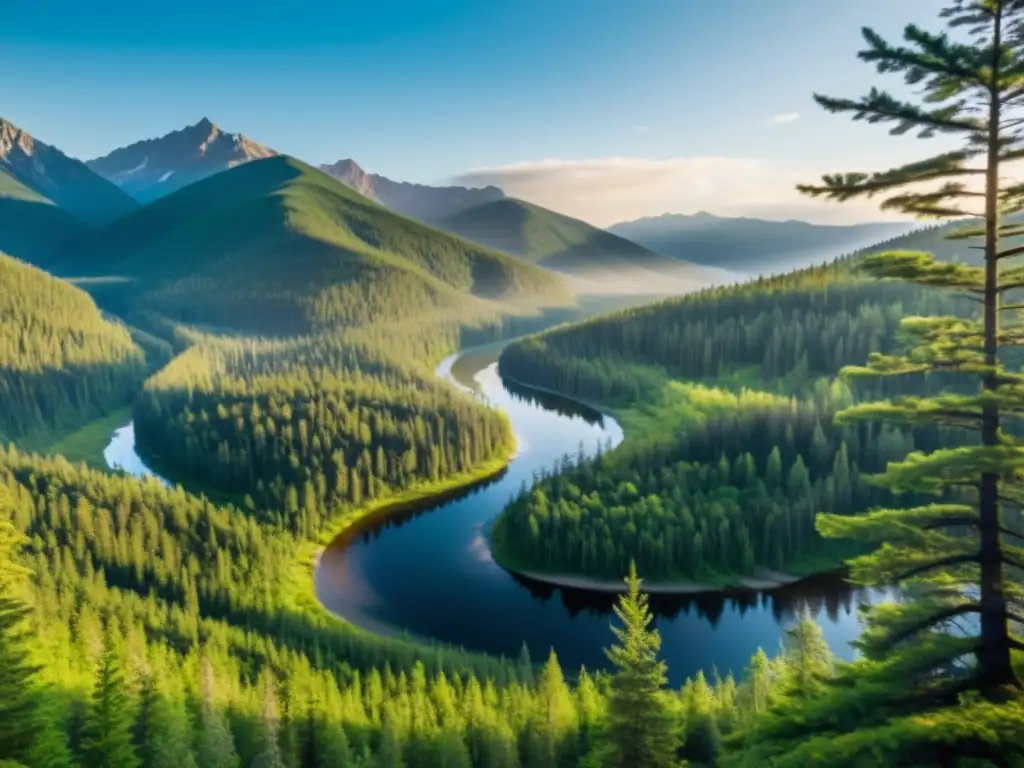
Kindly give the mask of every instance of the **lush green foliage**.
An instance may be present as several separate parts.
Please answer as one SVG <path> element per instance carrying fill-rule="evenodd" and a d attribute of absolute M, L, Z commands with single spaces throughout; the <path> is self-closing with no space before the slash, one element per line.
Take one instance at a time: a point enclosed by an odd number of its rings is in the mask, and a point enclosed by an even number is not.
<path fill-rule="evenodd" d="M 355 507 L 424 480 L 435 482 L 508 456 L 512 448 L 507 422 L 499 413 L 481 408 L 447 385 L 416 376 L 415 370 L 377 359 L 363 351 L 322 341 L 315 343 L 218 344 L 192 348 L 149 381 L 135 408 L 136 436 L 145 451 L 159 463 L 203 484 L 246 497 L 247 506 L 275 510 L 297 532 L 313 538 L 339 506 Z M 206 381 L 195 387 L 197 365 Z"/>
<path fill-rule="evenodd" d="M 114 407 L 127 403 L 140 387 L 147 370 L 146 355 L 125 327 L 104 319 L 88 294 L 17 260 L 0 254 L 0 381 L 0 440 L 40 439 L 47 434 L 73 428 Z M 156 348 L 153 357 L 159 360 Z"/>
<path fill-rule="evenodd" d="M 13 529 L 25 543 L 16 559 L 33 575 L 17 592 L 33 610 L 31 621 L 0 622 L 0 654 L 26 661 L 5 664 L 0 679 L 6 716 L 0 730 L 18 738 L 0 738 L 0 759 L 16 759 L 30 766 L 235 766 L 259 760 L 291 768 L 361 766 L 425 768 L 456 765 L 488 767 L 602 765 L 621 738 L 629 712 L 611 704 L 624 694 L 644 710 L 657 706 L 662 730 L 657 755 L 679 742 L 692 759 L 703 760 L 756 712 L 786 697 L 786 680 L 806 677 L 804 654 L 755 661 L 759 675 L 739 685 L 731 676 L 710 686 L 702 675 L 677 692 L 662 691 L 648 701 L 649 689 L 657 688 L 656 633 L 640 629 L 642 600 L 635 592 L 622 600 L 623 629 L 624 645 L 613 653 L 623 670 L 611 679 L 582 672 L 570 686 L 553 655 L 536 673 L 527 665 L 373 637 L 346 627 L 313 602 L 298 602 L 280 565 L 295 549 L 294 537 L 277 526 L 155 482 L 75 468 L 63 460 L 34 457 L 10 451 L 0 454 L 0 494 L 6 501 L 0 541 L 10 542 Z M 654 723 L 633 722 L 634 732 Z"/>
<path fill-rule="evenodd" d="M 397 215 L 364 198 L 327 175 L 285 156 L 251 162 L 193 184 L 130 215 L 96 237 L 92 246 L 70 252 L 62 269 L 65 274 L 117 274 L 132 278 L 130 306 L 142 307 L 178 321 L 273 335 L 304 333 L 338 327 L 400 320 L 439 308 L 468 316 L 497 313 L 506 300 L 533 306 L 571 303 L 556 278 L 505 255 L 483 249 Z"/>
<path fill-rule="evenodd" d="M 814 97 L 825 109 L 875 123 L 895 123 L 894 134 L 916 129 L 923 138 L 941 132 L 957 137 L 961 148 L 879 173 L 832 174 L 800 191 L 839 201 L 888 194 L 881 207 L 933 218 L 972 217 L 979 221 L 952 235 L 959 238 L 984 237 L 982 266 L 943 263 L 927 252 L 888 251 L 872 255 L 861 266 L 872 275 L 963 292 L 981 304 L 980 318 L 940 317 L 905 319 L 906 346 L 896 354 L 873 353 L 866 364 L 845 370 L 848 377 L 901 377 L 935 373 L 966 382 L 962 388 L 860 404 L 839 414 L 840 421 L 952 425 L 978 434 L 974 444 L 912 453 L 871 480 L 893 491 L 932 494 L 934 503 L 876 509 L 855 517 L 820 516 L 819 527 L 827 536 L 864 538 L 878 548 L 852 562 L 854 578 L 866 583 L 896 583 L 909 589 L 916 599 L 875 608 L 860 643 L 865 658 L 842 672 L 836 686 L 812 702 L 764 723 L 751 758 L 794 766 L 810 758 L 833 763 L 944 764 L 1024 764 L 1024 688 L 1013 657 L 1024 645 L 1014 634 L 1023 618 L 1024 592 L 1015 580 L 1023 566 L 1020 481 L 1024 467 L 1024 448 L 1009 426 L 1022 415 L 1020 359 L 1005 350 L 1024 345 L 1024 335 L 1011 294 L 1024 284 L 1012 259 L 1024 251 L 1005 242 L 1024 233 L 1019 222 L 1002 218 L 1024 210 L 1020 185 L 1005 181 L 1004 166 L 1020 157 L 1024 139 L 1014 128 L 1021 120 L 1019 96 L 1024 85 L 1024 3 L 1007 0 L 954 0 L 941 12 L 951 32 L 970 27 L 968 42 L 907 26 L 903 45 L 893 46 L 871 30 L 864 30 L 866 46 L 859 56 L 883 73 L 901 73 L 906 83 L 922 86 L 920 99 L 904 101 L 875 88 L 862 100 Z M 961 182 L 972 175 L 984 179 L 984 191 L 976 192 Z"/>
<path fill-rule="evenodd" d="M 635 566 L 631 565 L 630 573 L 627 579 L 628 591 L 614 611 L 622 624 L 621 628 L 613 627 L 613 631 L 620 644 L 608 650 L 607 655 L 618 669 L 611 681 L 606 732 L 608 752 L 605 758 L 605 765 L 621 768 L 665 768 L 676 764 L 676 755 L 680 740 L 669 703 L 663 691 L 667 682 L 666 665 L 657 658 L 660 647 L 660 636 L 650 628 L 654 618 L 647 605 L 647 597 L 641 593 Z"/>
<path fill-rule="evenodd" d="M 885 491 L 869 486 L 862 477 L 918 448 L 931 449 L 952 438 L 949 429 L 834 425 L 834 414 L 872 389 L 862 386 L 854 390 L 834 378 L 841 368 L 892 346 L 902 317 L 935 309 L 971 310 L 948 299 L 911 286 L 874 284 L 854 278 L 845 259 L 831 265 L 693 295 L 564 327 L 508 346 L 500 359 L 502 373 L 522 382 L 617 406 L 630 435 L 624 447 L 589 464 L 564 467 L 513 502 L 495 528 L 496 549 L 510 564 L 530 569 L 620 578 L 632 559 L 645 577 L 719 579 L 721 574 L 749 574 L 761 568 L 796 569 L 837 559 L 851 550 L 824 541 L 814 530 L 814 517 L 821 509 L 843 515 L 890 498 Z M 923 381 L 902 382 L 896 391 L 911 391 Z"/>

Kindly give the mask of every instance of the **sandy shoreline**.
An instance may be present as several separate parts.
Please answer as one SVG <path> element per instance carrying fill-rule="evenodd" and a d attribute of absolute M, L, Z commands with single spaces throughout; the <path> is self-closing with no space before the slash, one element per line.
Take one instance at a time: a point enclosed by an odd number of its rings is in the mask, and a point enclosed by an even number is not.
<path fill-rule="evenodd" d="M 673 595 L 696 594 L 723 592 L 735 590 L 771 590 L 797 582 L 801 577 L 774 571 L 761 569 L 756 576 L 739 577 L 734 585 L 718 586 L 689 581 L 663 582 L 643 582 L 641 588 L 644 593 Z M 530 579 L 553 586 L 611 593 L 624 593 L 627 587 L 623 581 L 604 580 L 580 576 L 541 573 L 528 571 L 514 570 L 513 572 Z"/>

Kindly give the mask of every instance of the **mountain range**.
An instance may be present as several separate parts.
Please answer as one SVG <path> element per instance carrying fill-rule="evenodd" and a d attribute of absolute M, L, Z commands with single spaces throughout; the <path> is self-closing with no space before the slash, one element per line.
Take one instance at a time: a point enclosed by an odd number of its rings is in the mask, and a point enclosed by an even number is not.
<path fill-rule="evenodd" d="M 578 294 L 607 293 L 669 295 L 713 283 L 731 282 L 741 273 L 783 270 L 861 248 L 908 230 L 907 225 L 885 223 L 838 227 L 713 216 L 707 213 L 653 217 L 619 224 L 606 230 L 507 195 L 497 187 L 432 186 L 399 182 L 366 171 L 350 158 L 314 169 L 302 163 L 300 177 L 320 181 L 302 185 L 306 198 L 324 194 L 324 178 L 337 182 L 329 197 L 346 187 L 358 198 L 394 215 L 387 227 L 407 227 L 410 219 L 455 235 L 491 253 L 498 252 L 560 274 Z M 101 274 L 120 265 L 125 253 L 150 247 L 142 242 L 167 223 L 166 211 L 174 209 L 173 219 L 195 226 L 223 209 L 224 188 L 201 183 L 243 167 L 285 156 L 238 133 L 227 133 L 207 119 L 159 138 L 140 141 L 83 164 L 4 121 L 0 122 L 0 250 L 66 274 Z M 363 236 L 362 225 L 342 215 L 341 227 L 372 247 L 379 247 L 380 233 L 374 228 L 369 239 Z M 233 221 L 223 232 L 206 225 L 205 238 L 223 243 L 229 235 L 247 239 L 242 225 Z M 256 190 L 267 200 L 294 198 L 283 188 Z M 159 254 L 168 266 L 190 262 L 164 250 Z M 279 225 L 293 226 L 293 211 L 273 219 Z M 336 214 L 319 210 L 316 230 Z M 240 201 L 241 191 L 230 185 L 228 200 Z M 163 202 L 172 196 L 176 200 L 169 210 Z M 298 206 L 313 211 L 317 206 Z"/>
<path fill-rule="evenodd" d="M 238 133 L 228 133 L 206 118 L 197 123 L 159 138 L 139 141 L 86 163 L 91 170 L 118 186 L 141 203 L 148 203 L 187 185 L 246 162 L 272 156 L 278 153 Z"/>
<path fill-rule="evenodd" d="M 507 253 L 572 278 L 577 292 L 592 293 L 607 290 L 607 279 L 612 277 L 616 292 L 663 294 L 688 291 L 698 284 L 722 280 L 721 274 L 685 264 L 582 222 L 507 196 L 497 187 L 432 186 L 393 181 L 381 175 L 368 173 L 350 158 L 319 166 L 319 170 L 367 198 L 396 213 L 458 235 L 486 247 Z M 274 156 L 278 153 L 239 134 L 227 134 L 206 118 L 195 125 L 156 139 L 138 142 L 89 163 L 89 167 L 143 202 L 155 202 L 185 185 L 250 162 Z"/>
<path fill-rule="evenodd" d="M 330 165 L 321 165 L 320 169 L 364 195 L 405 216 L 429 223 L 436 224 L 464 210 L 504 199 L 506 194 L 497 187 L 470 188 L 458 186 L 439 187 L 403 182 L 396 182 L 377 174 L 367 174 L 354 160 L 346 159 Z"/>
<path fill-rule="evenodd" d="M 181 322 L 269 335 L 306 333 L 356 325 L 371 317 L 377 322 L 400 321 L 442 309 L 453 317 L 502 313 L 508 307 L 571 305 L 571 297 L 555 275 L 505 254 L 486 249 L 404 217 L 359 194 L 324 173 L 286 155 L 277 155 L 235 166 L 161 198 L 116 222 L 86 245 L 72 250 L 58 267 L 62 273 L 78 276 L 115 275 L 126 278 L 132 306 Z"/>
<path fill-rule="evenodd" d="M 699 285 L 729 281 L 731 277 L 716 269 L 699 266 L 655 252 L 636 243 L 578 220 L 518 199 L 504 198 L 459 212 L 436 223 L 439 228 L 560 273 L 573 279 L 572 286 L 580 293 L 604 292 L 610 289 L 624 293 L 670 294 L 691 290 Z"/>
<path fill-rule="evenodd" d="M 818 225 L 796 220 L 774 221 L 741 217 L 734 218 L 716 216 L 706 212 L 691 215 L 667 214 L 612 225 L 609 231 L 661 253 L 693 262 L 747 274 L 786 270 L 816 262 L 822 262 L 912 230 L 916 225 L 905 223 L 873 223 L 844 226 Z"/>
<path fill-rule="evenodd" d="M 114 185 L 96 175 L 84 163 L 39 140 L 0 117 L 0 251 L 24 260 L 45 264 L 53 254 L 86 236 L 90 231 L 104 226 L 136 209 L 138 204 Z"/>

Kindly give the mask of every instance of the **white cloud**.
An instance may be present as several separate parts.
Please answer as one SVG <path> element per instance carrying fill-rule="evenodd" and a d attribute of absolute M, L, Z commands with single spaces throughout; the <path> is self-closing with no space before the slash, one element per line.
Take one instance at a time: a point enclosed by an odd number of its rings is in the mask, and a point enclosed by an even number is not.
<path fill-rule="evenodd" d="M 600 226 L 667 212 L 690 213 L 702 210 L 724 216 L 750 216 L 771 219 L 800 219 L 821 223 L 846 223 L 897 218 L 878 211 L 877 201 L 860 201 L 841 205 L 805 198 L 794 189 L 797 182 L 815 182 L 823 170 L 774 164 L 754 158 L 694 157 L 660 160 L 632 157 L 611 157 L 586 160 L 548 159 L 466 171 L 457 177 L 457 183 L 472 186 L 497 185 L 511 195 Z"/>
<path fill-rule="evenodd" d="M 791 123 L 797 120 L 799 117 L 799 113 L 785 113 L 781 114 L 778 114 L 772 117 L 769 122 L 774 125 L 785 124 Z"/>

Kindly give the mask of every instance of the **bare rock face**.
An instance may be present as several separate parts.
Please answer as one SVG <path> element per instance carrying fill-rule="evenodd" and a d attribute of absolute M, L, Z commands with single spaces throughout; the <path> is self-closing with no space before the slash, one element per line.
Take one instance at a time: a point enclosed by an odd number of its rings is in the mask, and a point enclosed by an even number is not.
<path fill-rule="evenodd" d="M 441 187 L 393 181 L 377 174 L 367 174 L 354 160 L 346 159 L 330 165 L 321 165 L 320 169 L 370 199 L 374 200 L 403 215 L 432 224 L 439 222 L 464 210 L 506 198 L 504 192 L 497 187 L 471 188 L 455 186 Z"/>
<path fill-rule="evenodd" d="M 140 202 L 147 203 L 164 196 L 184 186 L 245 162 L 273 156 L 278 153 L 238 133 L 228 133 L 204 117 L 196 124 L 155 139 L 144 140 L 116 150 L 105 156 L 87 162 L 91 169 L 120 187 Z"/>
<path fill-rule="evenodd" d="M 380 202 L 376 194 L 374 184 L 374 177 L 368 174 L 352 159 L 343 159 L 331 165 L 321 165 L 319 169 L 368 198 Z"/>

